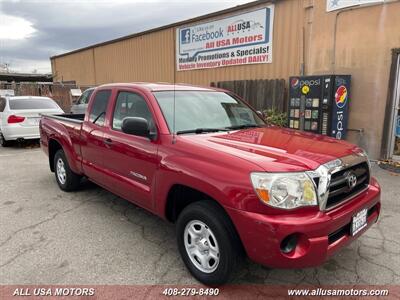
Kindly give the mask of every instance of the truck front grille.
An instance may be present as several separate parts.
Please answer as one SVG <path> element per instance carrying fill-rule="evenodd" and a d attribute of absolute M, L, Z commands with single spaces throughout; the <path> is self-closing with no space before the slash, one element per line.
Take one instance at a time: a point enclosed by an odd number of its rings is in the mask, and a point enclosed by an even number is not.
<path fill-rule="evenodd" d="M 330 209 L 347 200 L 356 194 L 366 189 L 369 183 L 370 176 L 369 171 L 369 167 L 367 162 L 362 162 L 332 174 L 329 189 L 329 193 L 326 206 L 326 209 Z M 351 188 L 349 187 L 348 178 L 350 174 L 354 174 L 357 179 L 355 186 Z"/>

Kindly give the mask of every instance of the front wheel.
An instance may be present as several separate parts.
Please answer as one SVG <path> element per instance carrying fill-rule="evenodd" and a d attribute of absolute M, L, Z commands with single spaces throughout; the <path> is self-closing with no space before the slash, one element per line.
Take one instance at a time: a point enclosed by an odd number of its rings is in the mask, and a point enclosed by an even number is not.
<path fill-rule="evenodd" d="M 192 203 L 184 209 L 178 218 L 177 225 L 177 238 L 179 251 L 186 266 L 191 273 L 196 279 L 204 284 L 211 286 L 216 286 L 221 285 L 229 281 L 239 265 L 241 258 L 241 245 L 233 225 L 223 209 L 216 204 L 207 200 Z"/>
<path fill-rule="evenodd" d="M 70 168 L 64 152 L 61 148 L 56 153 L 54 157 L 54 164 L 55 174 L 56 180 L 60 188 L 65 191 L 71 191 L 76 190 L 79 186 L 81 178 L 79 175 L 74 173 Z"/>

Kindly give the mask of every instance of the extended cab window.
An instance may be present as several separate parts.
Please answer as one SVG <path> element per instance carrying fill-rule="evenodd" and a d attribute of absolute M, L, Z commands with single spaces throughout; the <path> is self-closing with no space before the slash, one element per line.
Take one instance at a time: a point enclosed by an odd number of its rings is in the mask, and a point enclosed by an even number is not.
<path fill-rule="evenodd" d="M 106 112 L 107 107 L 111 93 L 111 91 L 109 90 L 102 90 L 97 92 L 93 100 L 93 102 L 91 110 L 89 117 L 89 121 L 101 126 L 105 125 L 104 124 Z"/>
<path fill-rule="evenodd" d="M 155 130 L 153 119 L 150 111 L 145 100 L 142 96 L 132 92 L 120 92 L 118 95 L 114 111 L 113 119 L 113 123 L 112 127 L 117 130 L 121 130 L 122 122 L 124 118 L 129 117 L 140 117 L 145 119 L 148 121 L 150 132 L 154 132 Z"/>

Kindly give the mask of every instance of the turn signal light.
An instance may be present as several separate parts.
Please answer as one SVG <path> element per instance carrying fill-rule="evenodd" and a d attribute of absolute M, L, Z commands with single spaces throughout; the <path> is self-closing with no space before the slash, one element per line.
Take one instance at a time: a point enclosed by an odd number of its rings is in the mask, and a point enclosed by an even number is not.
<path fill-rule="evenodd" d="M 267 204 L 268 203 L 270 199 L 269 198 L 269 194 L 268 190 L 262 189 L 256 189 L 256 191 L 259 197 L 263 202 Z"/>
<path fill-rule="evenodd" d="M 9 124 L 16 123 L 20 123 L 24 121 L 25 119 L 25 117 L 15 115 L 11 115 L 7 118 L 9 119 L 7 120 Z"/>

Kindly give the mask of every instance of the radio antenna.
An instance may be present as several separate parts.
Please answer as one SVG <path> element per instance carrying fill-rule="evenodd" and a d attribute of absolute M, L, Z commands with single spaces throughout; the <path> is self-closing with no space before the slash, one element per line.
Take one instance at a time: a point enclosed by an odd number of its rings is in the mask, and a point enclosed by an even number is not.
<path fill-rule="evenodd" d="M 173 126 L 172 144 L 175 144 L 176 142 L 176 116 L 175 118 L 176 112 L 176 86 L 175 88 L 176 82 L 176 57 L 176 39 L 177 31 L 179 31 L 179 29 L 178 28 L 175 32 L 174 37 L 174 47 L 173 64 L 174 68 L 173 66 Z"/>

